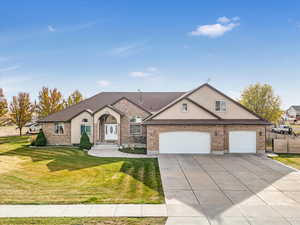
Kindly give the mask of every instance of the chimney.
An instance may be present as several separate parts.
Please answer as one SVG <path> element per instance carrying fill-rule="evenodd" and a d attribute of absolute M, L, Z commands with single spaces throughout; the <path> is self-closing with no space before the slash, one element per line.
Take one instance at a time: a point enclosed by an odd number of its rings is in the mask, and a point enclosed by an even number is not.
<path fill-rule="evenodd" d="M 139 92 L 139 104 L 142 105 L 143 104 L 142 93 L 141 89 L 136 90 Z"/>

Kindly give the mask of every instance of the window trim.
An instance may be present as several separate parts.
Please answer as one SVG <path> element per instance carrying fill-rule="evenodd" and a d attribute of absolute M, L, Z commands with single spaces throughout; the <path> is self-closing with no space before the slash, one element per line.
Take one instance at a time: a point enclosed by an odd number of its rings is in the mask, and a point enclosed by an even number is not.
<path fill-rule="evenodd" d="M 129 136 L 142 136 L 142 127 L 141 123 L 142 121 L 142 117 L 138 116 L 132 116 L 129 121 Z M 131 130 L 131 126 L 139 126 L 140 128 L 138 133 L 132 133 Z M 136 122 L 137 118 L 138 118 L 140 122 Z"/>
<path fill-rule="evenodd" d="M 186 103 L 182 103 L 181 108 L 181 112 L 186 113 L 188 112 L 188 104 Z M 184 104 L 186 106 L 186 110 L 184 106 Z"/>
<path fill-rule="evenodd" d="M 222 113 L 227 112 L 227 101 L 223 100 L 216 100 L 215 103 L 215 112 Z M 220 110 L 217 110 L 217 102 L 220 102 Z M 221 105 L 222 101 L 225 105 L 225 110 L 222 110 L 222 105 L 221 107 L 222 103 Z"/>
<path fill-rule="evenodd" d="M 65 131 L 64 127 L 64 123 L 62 122 L 58 122 L 54 123 L 54 135 L 64 135 Z M 60 131 L 59 127 L 63 127 L 62 128 L 62 134 Z M 58 130 L 58 133 L 56 133 L 56 130 Z M 58 129 L 55 128 L 57 128 L 58 126 Z"/>

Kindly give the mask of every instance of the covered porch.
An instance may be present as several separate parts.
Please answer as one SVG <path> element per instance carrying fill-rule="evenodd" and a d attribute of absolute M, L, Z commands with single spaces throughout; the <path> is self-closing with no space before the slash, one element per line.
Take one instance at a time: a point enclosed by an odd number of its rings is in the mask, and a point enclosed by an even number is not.
<path fill-rule="evenodd" d="M 111 106 L 107 106 L 105 107 L 94 114 L 94 143 L 97 144 L 115 144 L 120 145 L 121 143 L 121 131 L 120 127 L 121 123 L 121 118 L 124 114 Z"/>

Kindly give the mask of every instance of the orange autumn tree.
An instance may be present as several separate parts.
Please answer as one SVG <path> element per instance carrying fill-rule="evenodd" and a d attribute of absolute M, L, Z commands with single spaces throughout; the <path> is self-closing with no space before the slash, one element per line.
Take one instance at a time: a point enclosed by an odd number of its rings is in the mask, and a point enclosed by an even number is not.
<path fill-rule="evenodd" d="M 67 99 L 68 100 L 64 100 L 64 107 L 66 108 L 76 104 L 80 102 L 84 99 L 83 96 L 79 90 L 75 90 Z"/>
<path fill-rule="evenodd" d="M 6 116 L 8 112 L 8 108 L 7 101 L 5 98 L 3 91 L 3 90 L 4 89 L 0 88 L 0 126 L 2 126 L 6 124 L 7 122 Z"/>
<path fill-rule="evenodd" d="M 53 113 L 60 111 L 64 108 L 64 104 L 63 97 L 60 91 L 58 91 L 55 87 L 54 89 L 50 89 L 46 87 L 43 87 L 41 91 L 39 93 L 39 101 L 37 105 L 37 111 L 39 118 L 43 118 Z"/>
<path fill-rule="evenodd" d="M 32 115 L 35 109 L 35 105 L 31 103 L 29 93 L 26 93 L 22 92 L 17 95 L 19 96 L 13 96 L 13 99 L 10 105 L 9 110 L 10 118 L 13 123 L 17 125 L 19 131 L 20 137 L 22 134 L 22 129 L 26 124 L 32 120 Z"/>
<path fill-rule="evenodd" d="M 271 122 L 276 123 L 279 121 L 283 113 L 281 109 L 281 101 L 280 97 L 275 94 L 273 89 L 271 85 L 265 84 L 261 84 L 257 83 L 247 87 L 242 93 L 240 101 L 240 103 L 260 116 L 265 119 Z"/>

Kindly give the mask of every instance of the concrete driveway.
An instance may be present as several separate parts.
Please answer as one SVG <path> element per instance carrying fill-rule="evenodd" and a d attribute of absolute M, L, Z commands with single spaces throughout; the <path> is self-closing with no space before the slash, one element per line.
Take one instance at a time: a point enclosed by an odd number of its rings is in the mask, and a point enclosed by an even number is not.
<path fill-rule="evenodd" d="M 159 155 L 159 162 L 166 201 L 168 218 L 167 225 L 188 225 L 192 224 L 203 225 L 214 224 L 243 225 L 245 224 L 264 225 L 273 224 L 271 225 L 300 224 L 300 173 L 284 166 L 265 157 L 253 155 L 225 155 L 221 156 L 207 155 Z"/>

